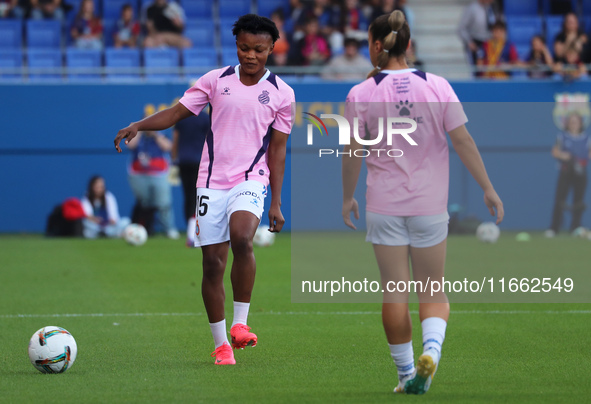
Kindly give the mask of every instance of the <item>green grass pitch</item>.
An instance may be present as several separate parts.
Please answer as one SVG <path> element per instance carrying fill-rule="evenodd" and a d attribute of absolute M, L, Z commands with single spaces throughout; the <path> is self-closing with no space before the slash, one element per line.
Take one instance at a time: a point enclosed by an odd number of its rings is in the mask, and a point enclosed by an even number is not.
<path fill-rule="evenodd" d="M 210 355 L 213 345 L 200 294 L 200 250 L 184 248 L 182 242 L 153 237 L 143 247 L 130 247 L 120 240 L 93 240 L 46 239 L 36 236 L 1 236 L 0 241 L 0 398 L 1 403 L 131 403 L 148 402 L 197 403 L 306 403 L 310 402 L 369 403 L 581 403 L 590 401 L 591 389 L 589 381 L 591 305 L 585 304 L 454 304 L 440 366 L 431 390 L 424 396 L 393 395 L 396 374 L 382 330 L 378 304 L 291 304 L 290 235 L 281 233 L 272 248 L 256 248 L 258 270 L 249 323 L 260 338 L 257 346 L 236 352 L 237 366 L 214 366 Z M 63 375 L 43 375 L 32 367 L 27 356 L 27 343 L 33 332 L 48 324 L 67 328 L 78 341 L 77 363 Z M 472 263 L 489 246 L 474 242 L 473 237 L 449 237 L 448 269 Z M 589 241 L 561 238 L 552 241 L 534 237 L 527 248 L 556 249 L 556 257 L 590 253 Z M 419 355 L 421 346 L 418 317 L 413 305 L 415 357 Z M 227 287 L 227 318 L 231 322 L 231 292 Z M 545 253 L 534 265 L 549 265 Z M 503 248 L 495 256 L 503 263 Z M 501 241 L 515 236 L 503 235 Z"/>

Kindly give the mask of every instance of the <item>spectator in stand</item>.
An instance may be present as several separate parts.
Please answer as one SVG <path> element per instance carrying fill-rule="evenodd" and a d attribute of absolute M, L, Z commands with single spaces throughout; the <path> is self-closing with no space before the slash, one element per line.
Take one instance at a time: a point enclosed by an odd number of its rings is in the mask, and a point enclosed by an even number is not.
<path fill-rule="evenodd" d="M 358 0 L 346 0 L 344 6 L 341 10 L 340 21 L 340 31 L 347 37 L 353 37 L 360 41 L 367 40 L 367 30 L 369 24 L 363 13 Z"/>
<path fill-rule="evenodd" d="M 94 4 L 93 0 L 82 0 L 78 13 L 71 28 L 71 35 L 75 42 L 76 47 L 87 49 L 102 49 L 102 44 L 103 26 L 100 18 L 95 15 Z"/>
<path fill-rule="evenodd" d="M 19 4 L 19 0 L 0 0 L 0 19 L 6 18 L 10 18 L 23 19 L 26 14 L 26 10 Z"/>
<path fill-rule="evenodd" d="M 65 16 L 64 12 L 62 8 L 62 0 L 37 0 L 30 3 L 34 6 L 31 11 L 31 18 L 39 20 L 45 19 L 63 21 Z"/>
<path fill-rule="evenodd" d="M 327 80 L 346 81 L 357 81 L 364 80 L 369 72 L 373 69 L 371 62 L 365 57 L 359 53 L 359 42 L 353 38 L 347 38 L 345 41 L 345 49 L 343 55 L 333 57 L 327 65 L 322 69 L 322 78 Z"/>
<path fill-rule="evenodd" d="M 133 48 L 137 46 L 140 32 L 140 24 L 135 20 L 133 7 L 128 3 L 122 6 L 120 18 L 117 23 L 114 34 L 114 44 L 116 48 L 125 47 Z"/>
<path fill-rule="evenodd" d="M 478 57 L 478 52 L 484 43 L 489 40 L 491 33 L 490 28 L 497 20 L 492 4 L 494 0 L 478 0 L 473 2 L 464 9 L 458 28 L 458 33 L 464 45 L 468 59 L 472 64 L 476 64 Z"/>
<path fill-rule="evenodd" d="M 536 79 L 552 77 L 552 70 L 554 63 L 552 56 L 546 45 L 543 37 L 539 35 L 535 35 L 531 41 L 531 50 L 526 62 L 530 69 L 528 73 L 528 77 Z"/>
<path fill-rule="evenodd" d="M 283 66 L 287 64 L 290 46 L 289 36 L 284 29 L 285 25 L 285 18 L 283 9 L 279 8 L 271 14 L 270 18 L 275 24 L 279 32 L 279 39 L 275 42 L 273 50 L 269 57 L 268 61 L 268 65 Z"/>
<path fill-rule="evenodd" d="M 417 50 L 417 46 L 414 40 L 411 39 L 409 43 L 409 48 L 407 49 L 406 54 L 407 63 L 409 67 L 413 67 L 418 69 L 422 69 L 423 67 L 423 62 L 417 58 L 416 54 Z"/>
<path fill-rule="evenodd" d="M 148 48 L 167 46 L 178 48 L 187 48 L 191 47 L 191 41 L 182 35 L 184 28 L 185 18 L 184 10 L 176 3 L 172 2 L 170 3 L 166 0 L 155 0 L 147 10 L 147 18 L 146 25 L 148 33 L 143 45 Z"/>
<path fill-rule="evenodd" d="M 91 178 L 88 184 L 87 192 L 81 201 L 82 207 L 86 216 L 83 220 L 83 237 L 93 239 L 102 236 L 113 238 L 121 237 L 122 232 L 125 227 L 131 223 L 130 219 L 126 217 L 122 218 L 119 215 L 118 205 L 115 196 L 106 189 L 104 177 L 96 175 Z"/>
<path fill-rule="evenodd" d="M 485 42 L 478 53 L 477 66 L 497 66 L 501 69 L 490 68 L 481 75 L 484 77 L 502 79 L 509 77 L 508 65 L 515 65 L 519 64 L 519 57 L 515 45 L 508 41 L 506 27 L 503 22 L 496 22 L 493 26 L 491 39 Z"/>
<path fill-rule="evenodd" d="M 588 39 L 587 36 L 581 28 L 580 28 L 578 19 L 575 13 L 566 13 L 563 22 L 562 31 L 555 37 L 554 44 L 554 53 L 556 61 L 564 63 L 566 58 L 566 50 L 572 48 L 577 51 L 579 58 Z"/>
<path fill-rule="evenodd" d="M 376 6 L 374 6 L 372 15 L 369 22 L 373 22 L 375 19 L 384 14 L 388 14 L 392 13 L 395 9 L 396 5 L 396 0 L 381 0 L 376 3 L 380 3 Z"/>
<path fill-rule="evenodd" d="M 316 65 L 314 66 L 324 65 L 330 57 L 331 51 L 326 38 L 320 32 L 319 23 L 317 19 L 313 17 L 307 22 L 305 29 L 305 36 L 299 40 L 292 55 L 291 65 Z"/>
<path fill-rule="evenodd" d="M 570 46 L 572 47 L 567 48 L 565 52 L 564 62 L 560 61 L 555 64 L 554 69 L 557 75 L 568 81 L 573 80 L 581 79 L 587 77 L 587 70 L 584 63 L 582 62 L 580 57 L 579 52 L 574 46 Z"/>
<path fill-rule="evenodd" d="M 299 35 L 294 35 L 294 41 L 297 42 L 305 35 L 308 23 L 312 20 L 315 19 L 319 28 L 319 33 L 325 37 L 333 50 L 342 50 L 344 42 L 344 36 L 337 28 L 339 27 L 340 7 L 331 5 L 329 0 L 314 0 L 312 4 L 304 9 L 301 13 L 297 24 L 302 30 Z"/>

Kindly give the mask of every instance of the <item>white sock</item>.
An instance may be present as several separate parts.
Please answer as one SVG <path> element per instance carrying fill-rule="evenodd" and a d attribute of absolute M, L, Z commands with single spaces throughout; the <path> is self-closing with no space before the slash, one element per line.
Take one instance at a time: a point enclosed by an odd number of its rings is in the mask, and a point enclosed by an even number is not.
<path fill-rule="evenodd" d="M 246 325 L 249 312 L 250 303 L 239 302 L 233 301 L 234 312 L 233 317 L 232 327 L 237 324 L 242 324 Z"/>
<path fill-rule="evenodd" d="M 216 350 L 219 347 L 224 344 L 224 342 L 229 344 L 227 336 L 226 323 L 225 319 L 215 323 L 209 323 L 213 337 Z"/>
<path fill-rule="evenodd" d="M 406 377 L 412 375 L 415 370 L 414 361 L 414 357 L 413 350 L 412 341 L 406 343 L 400 344 L 389 344 L 391 355 L 394 361 L 397 368 L 399 381 Z"/>
<path fill-rule="evenodd" d="M 187 241 L 191 243 L 194 243 L 195 238 L 196 226 L 196 219 L 195 217 L 191 217 L 188 221 L 187 226 Z"/>
<path fill-rule="evenodd" d="M 435 317 L 431 317 L 422 321 L 421 326 L 422 326 L 423 342 L 423 351 L 425 352 L 429 350 L 437 352 L 437 357 L 433 361 L 438 362 L 441 356 L 442 345 L 445 337 L 447 322 L 441 318 Z"/>

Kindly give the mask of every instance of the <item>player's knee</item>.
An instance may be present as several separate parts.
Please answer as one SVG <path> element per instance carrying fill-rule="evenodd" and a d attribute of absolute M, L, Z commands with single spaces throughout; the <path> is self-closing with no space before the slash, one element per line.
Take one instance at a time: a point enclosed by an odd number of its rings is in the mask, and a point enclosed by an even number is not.
<path fill-rule="evenodd" d="M 218 278 L 223 278 L 224 268 L 225 270 L 225 265 L 223 257 L 213 254 L 203 255 L 203 277 L 212 280 Z"/>
<path fill-rule="evenodd" d="M 231 234 L 231 245 L 234 256 L 238 255 L 242 255 L 251 254 L 253 250 L 253 245 L 252 238 L 245 234 Z"/>

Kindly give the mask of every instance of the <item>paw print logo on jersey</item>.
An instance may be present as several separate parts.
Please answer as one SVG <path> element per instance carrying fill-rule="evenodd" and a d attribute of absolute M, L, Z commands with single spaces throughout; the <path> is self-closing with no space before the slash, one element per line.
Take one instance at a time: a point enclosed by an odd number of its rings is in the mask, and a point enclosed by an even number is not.
<path fill-rule="evenodd" d="M 398 111 L 399 109 L 399 115 L 402 116 L 410 116 L 411 114 L 410 109 L 413 108 L 413 104 L 406 100 L 407 101 L 400 101 L 399 106 L 397 103 L 395 106 Z"/>
<path fill-rule="evenodd" d="M 261 94 L 258 97 L 259 102 L 264 105 L 268 104 L 270 100 L 269 93 L 268 91 L 264 90 L 263 90 Z"/>
<path fill-rule="evenodd" d="M 220 94 L 225 95 L 230 95 L 231 93 L 230 94 L 230 89 L 229 87 L 225 87 L 223 92 Z"/>

